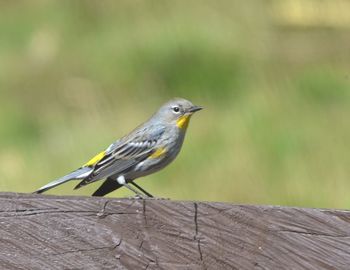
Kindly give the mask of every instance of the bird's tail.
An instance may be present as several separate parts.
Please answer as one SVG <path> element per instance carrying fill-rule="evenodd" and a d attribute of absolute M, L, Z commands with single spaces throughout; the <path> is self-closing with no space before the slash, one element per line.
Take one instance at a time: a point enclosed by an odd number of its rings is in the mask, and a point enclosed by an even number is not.
<path fill-rule="evenodd" d="M 68 181 L 75 179 L 81 179 L 85 178 L 91 174 L 93 170 L 93 168 L 89 167 L 82 167 L 74 171 L 69 174 L 62 177 L 47 184 L 36 191 L 32 193 L 40 194 L 52 188 L 62 184 Z"/>
<path fill-rule="evenodd" d="M 103 196 L 109 193 L 114 191 L 114 190 L 118 189 L 123 186 L 119 184 L 116 179 L 114 179 L 110 177 L 108 177 L 103 183 L 92 195 L 93 196 Z"/>

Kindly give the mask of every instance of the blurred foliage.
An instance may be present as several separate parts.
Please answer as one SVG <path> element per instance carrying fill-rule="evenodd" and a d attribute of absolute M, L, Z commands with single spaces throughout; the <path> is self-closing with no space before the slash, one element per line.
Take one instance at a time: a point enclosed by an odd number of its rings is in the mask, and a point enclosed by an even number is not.
<path fill-rule="evenodd" d="M 350 41 L 348 16 L 334 16 L 348 4 L 345 0 L 323 1 L 318 0 L 278 1 L 189 1 L 185 2 L 163 1 L 56 1 L 34 0 L 0 2 L 0 187 L 2 191 L 31 192 L 49 181 L 73 170 L 150 116 L 166 100 L 175 96 L 187 98 L 206 108 L 193 117 L 183 149 L 176 161 L 163 171 L 138 181 L 146 189 L 158 196 L 176 199 L 228 201 L 240 203 L 296 205 L 300 206 L 349 208 L 350 172 L 350 76 Z M 77 191 L 71 190 L 75 183 L 68 183 L 49 192 L 53 194 L 69 194 L 90 195 L 99 182 Z M 131 195 L 126 191 L 121 189 L 110 196 Z M 302 8 L 304 2 L 308 3 L 306 10 Z"/>

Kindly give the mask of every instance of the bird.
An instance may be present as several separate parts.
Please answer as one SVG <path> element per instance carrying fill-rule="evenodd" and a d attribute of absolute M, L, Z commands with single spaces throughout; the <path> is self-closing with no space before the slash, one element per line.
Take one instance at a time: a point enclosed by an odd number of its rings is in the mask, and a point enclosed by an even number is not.
<path fill-rule="evenodd" d="M 126 188 L 133 192 L 138 197 L 154 197 L 148 192 L 136 183 L 135 179 L 154 173 L 164 168 L 176 158 L 182 147 L 185 136 L 191 117 L 194 113 L 203 109 L 203 107 L 194 105 L 188 100 L 181 98 L 174 98 L 161 106 L 157 112 L 148 120 L 123 137 L 119 139 L 107 147 L 107 149 L 99 153 L 82 166 L 70 173 L 39 188 L 34 193 L 39 194 L 71 180 L 81 180 L 73 189 L 77 189 L 99 180 L 104 180 L 100 187 L 91 196 L 103 196 L 122 187 Z"/>

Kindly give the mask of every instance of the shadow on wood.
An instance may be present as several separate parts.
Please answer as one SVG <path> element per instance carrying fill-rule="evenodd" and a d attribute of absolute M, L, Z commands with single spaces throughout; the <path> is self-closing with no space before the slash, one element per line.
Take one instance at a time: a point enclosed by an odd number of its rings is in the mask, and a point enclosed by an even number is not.
<path fill-rule="evenodd" d="M 7 269 L 236 269 L 350 269 L 350 211 L 306 209 L 281 207 L 236 205 L 222 203 L 186 202 L 159 200 L 116 199 L 82 197 L 64 197 L 2 193 L 0 197 L 0 269 Z"/>

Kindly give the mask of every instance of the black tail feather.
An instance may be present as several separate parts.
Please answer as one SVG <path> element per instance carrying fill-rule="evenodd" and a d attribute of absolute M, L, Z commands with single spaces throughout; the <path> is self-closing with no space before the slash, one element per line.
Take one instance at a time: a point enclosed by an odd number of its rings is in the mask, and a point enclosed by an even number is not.
<path fill-rule="evenodd" d="M 105 196 L 105 195 L 118 189 L 123 186 L 116 181 L 117 180 L 110 177 L 108 177 L 102 184 L 92 195 L 93 196 Z"/>

